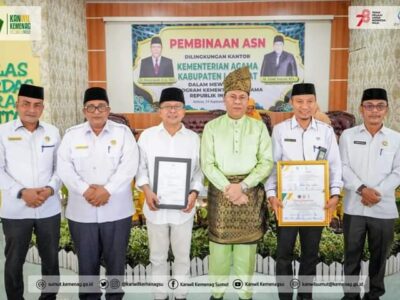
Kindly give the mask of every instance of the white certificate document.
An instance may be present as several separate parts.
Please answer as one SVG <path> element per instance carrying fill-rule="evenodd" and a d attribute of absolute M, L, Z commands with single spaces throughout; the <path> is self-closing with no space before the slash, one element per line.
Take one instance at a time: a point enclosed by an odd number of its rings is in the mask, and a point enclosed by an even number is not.
<path fill-rule="evenodd" d="M 188 198 L 190 183 L 191 159 L 164 157 L 156 157 L 155 160 L 154 185 L 153 190 L 157 194 L 159 201 L 158 208 L 177 209 L 181 209 L 186 207 Z"/>
<path fill-rule="evenodd" d="M 278 193 L 282 201 L 283 206 L 280 211 L 278 220 L 280 226 L 316 226 L 320 225 L 325 226 L 328 221 L 327 211 L 324 207 L 328 199 L 328 165 L 327 161 L 288 161 L 286 162 L 278 162 Z"/>

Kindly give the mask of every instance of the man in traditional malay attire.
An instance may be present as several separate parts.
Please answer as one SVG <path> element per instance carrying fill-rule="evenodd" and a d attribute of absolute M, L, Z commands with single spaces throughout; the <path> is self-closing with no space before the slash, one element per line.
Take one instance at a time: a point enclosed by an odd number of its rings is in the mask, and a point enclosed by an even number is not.
<path fill-rule="evenodd" d="M 267 214 L 265 194 L 262 184 L 273 168 L 271 141 L 265 124 L 247 116 L 246 112 L 251 88 L 251 76 L 248 68 L 244 67 L 227 75 L 224 81 L 224 102 L 227 113 L 207 123 L 204 130 L 201 143 L 201 164 L 203 172 L 209 181 L 208 194 L 208 212 L 210 248 L 209 265 L 209 274 L 213 282 L 227 283 L 232 260 L 235 275 L 244 282 L 250 280 L 254 272 L 256 248 L 258 242 L 263 236 L 266 228 Z M 252 293 L 250 288 L 244 286 L 238 290 L 240 299 L 252 299 Z M 211 299 L 223 299 L 225 287 L 214 287 Z"/>

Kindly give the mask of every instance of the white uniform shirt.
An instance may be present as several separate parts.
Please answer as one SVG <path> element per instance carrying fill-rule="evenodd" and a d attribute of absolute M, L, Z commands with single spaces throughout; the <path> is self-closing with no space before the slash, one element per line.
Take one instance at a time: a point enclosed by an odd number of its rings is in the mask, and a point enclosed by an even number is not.
<path fill-rule="evenodd" d="M 153 188 L 155 157 L 160 157 L 187 158 L 191 159 L 191 175 L 190 190 L 196 190 L 200 192 L 202 189 L 203 176 L 200 168 L 199 161 L 200 140 L 198 135 L 194 132 L 185 128 L 183 124 L 181 129 L 172 136 L 167 132 L 162 123 L 160 125 L 144 130 L 139 139 L 138 143 L 140 151 L 140 161 L 138 173 L 136 180 L 136 185 L 141 186 L 148 184 L 152 190 Z M 185 213 L 178 209 L 160 209 L 157 211 L 151 211 L 145 202 L 144 207 L 144 216 L 151 222 L 157 224 L 181 224 L 192 218 L 195 212 L 195 208 L 189 213 Z"/>
<path fill-rule="evenodd" d="M 345 197 L 344 206 L 346 214 L 371 217 L 385 219 L 397 218 L 399 216 L 395 201 L 395 188 L 400 185 L 400 133 L 384 127 L 372 137 L 363 124 L 346 130 L 342 134 L 340 140 L 340 149 L 343 167 L 343 176 L 345 192 Z M 366 206 L 361 203 L 361 197 L 355 192 L 362 184 L 375 189 L 381 194 L 381 201 L 370 207 Z"/>
<path fill-rule="evenodd" d="M 340 156 L 335 134 L 331 126 L 325 123 L 318 121 L 313 118 L 308 128 L 305 130 L 299 125 L 294 115 L 293 117 L 274 126 L 272 137 L 274 164 L 273 172 L 266 182 L 267 197 L 276 196 L 277 183 L 276 172 L 276 161 L 307 160 L 316 160 L 319 151 L 318 147 L 322 147 L 327 150 L 325 158 L 329 163 L 330 195 L 339 195 L 343 185 L 342 178 L 342 169 Z"/>
<path fill-rule="evenodd" d="M 69 128 L 62 140 L 58 153 L 57 172 L 68 189 L 69 193 L 66 215 L 67 218 L 77 222 L 88 223 L 99 223 L 119 220 L 133 215 L 134 211 L 131 183 L 137 171 L 139 154 L 136 142 L 130 129 L 125 125 L 108 120 L 102 132 L 96 137 L 88 122 Z M 111 195 L 107 205 L 96 207 L 87 202 L 83 195 L 91 184 L 103 185 Z"/>
<path fill-rule="evenodd" d="M 2 201 L 0 211 L 0 216 L 4 218 L 17 219 L 35 219 L 51 217 L 61 212 L 59 195 L 58 192 L 61 184 L 60 180 L 55 173 L 56 165 L 56 155 L 60 140 L 59 130 L 55 127 L 49 124 L 43 122 L 39 122 L 38 128 L 32 132 L 28 131 L 23 125 L 19 118 L 4 124 L 0 125 L 0 188 L 2 191 Z M 41 188 L 39 187 L 51 186 L 55 193 L 51 196 L 40 206 L 36 208 L 28 207 L 23 199 L 18 199 L 17 195 L 20 190 L 24 188 Z"/>

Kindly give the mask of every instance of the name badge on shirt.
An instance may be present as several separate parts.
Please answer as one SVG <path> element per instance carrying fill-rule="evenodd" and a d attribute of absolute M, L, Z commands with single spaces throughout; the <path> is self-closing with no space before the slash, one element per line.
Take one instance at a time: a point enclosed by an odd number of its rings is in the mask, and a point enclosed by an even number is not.
<path fill-rule="evenodd" d="M 296 139 L 285 138 L 284 141 L 285 142 L 296 142 Z"/>
<path fill-rule="evenodd" d="M 365 145 L 366 145 L 366 141 L 354 141 L 354 144 Z"/>
<path fill-rule="evenodd" d="M 88 149 L 88 145 L 77 145 L 76 144 L 75 149 Z"/>
<path fill-rule="evenodd" d="M 317 146 L 318 152 L 316 158 L 316 160 L 324 160 L 326 159 L 327 149 L 323 147 L 319 146 L 318 148 Z"/>
<path fill-rule="evenodd" d="M 20 136 L 9 136 L 8 139 L 10 141 L 18 141 L 22 140 L 22 137 Z"/>

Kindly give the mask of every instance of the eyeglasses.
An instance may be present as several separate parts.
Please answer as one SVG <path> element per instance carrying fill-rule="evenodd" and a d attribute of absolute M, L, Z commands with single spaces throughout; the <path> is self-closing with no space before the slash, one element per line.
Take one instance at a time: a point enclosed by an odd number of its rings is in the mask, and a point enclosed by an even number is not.
<path fill-rule="evenodd" d="M 243 95 L 238 97 L 235 95 L 232 94 L 227 96 L 230 101 L 234 102 L 238 100 L 241 102 L 244 102 L 248 100 L 248 96 Z"/>
<path fill-rule="evenodd" d="M 174 110 L 177 111 L 182 110 L 184 107 L 182 105 L 178 105 L 176 106 L 166 106 L 160 107 L 161 110 L 165 110 L 170 111 Z"/>
<path fill-rule="evenodd" d="M 109 106 L 105 105 L 101 105 L 97 106 L 93 105 L 89 105 L 85 107 L 85 110 L 90 113 L 94 113 L 97 109 L 100 112 L 104 112 L 108 110 L 109 108 Z"/>
<path fill-rule="evenodd" d="M 373 111 L 375 109 L 378 111 L 382 111 L 386 109 L 387 107 L 387 105 L 383 104 L 379 104 L 375 105 L 371 104 L 364 104 L 362 105 L 365 110 L 369 111 Z"/>

